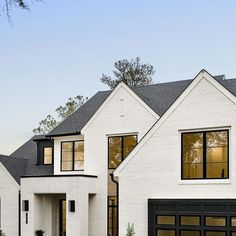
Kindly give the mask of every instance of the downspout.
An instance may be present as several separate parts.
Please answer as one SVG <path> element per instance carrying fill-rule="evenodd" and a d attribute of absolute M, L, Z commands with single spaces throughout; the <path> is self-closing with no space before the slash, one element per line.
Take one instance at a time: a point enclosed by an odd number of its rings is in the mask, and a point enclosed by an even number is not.
<path fill-rule="evenodd" d="M 117 236 L 119 236 L 119 183 L 116 179 L 115 181 L 114 174 L 112 173 L 110 174 L 112 182 L 114 182 L 116 184 L 117 196 Z"/>
<path fill-rule="evenodd" d="M 19 189 L 18 198 L 18 228 L 19 232 L 18 235 L 21 236 L 21 192 Z"/>

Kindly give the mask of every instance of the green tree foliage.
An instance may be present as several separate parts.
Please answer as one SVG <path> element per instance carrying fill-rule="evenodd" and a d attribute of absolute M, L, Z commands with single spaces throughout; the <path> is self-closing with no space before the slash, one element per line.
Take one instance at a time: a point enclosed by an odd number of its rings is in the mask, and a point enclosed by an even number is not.
<path fill-rule="evenodd" d="M 57 125 L 68 117 L 76 110 L 85 103 L 88 99 L 89 98 L 79 95 L 73 98 L 69 97 L 67 101 L 64 106 L 62 106 L 58 107 L 55 111 L 57 115 L 57 119 L 55 118 L 51 115 L 47 115 L 47 117 L 39 122 L 39 126 L 37 128 L 33 129 L 33 133 L 36 134 L 46 134 L 55 128 Z"/>
<path fill-rule="evenodd" d="M 132 223 L 133 224 L 128 223 L 127 231 L 126 236 L 134 236 L 136 234 L 134 230 L 134 224 Z"/>
<path fill-rule="evenodd" d="M 120 60 L 114 63 L 115 70 L 113 70 L 114 78 L 108 75 L 102 74 L 102 77 L 100 78 L 101 82 L 108 85 L 111 89 L 114 89 L 118 83 L 122 81 L 128 85 L 129 86 L 134 87 L 152 84 L 153 83 L 152 76 L 154 75 L 155 71 L 152 65 L 146 64 L 142 64 L 139 57 L 136 58 L 136 59 L 129 61 L 126 59 Z"/>

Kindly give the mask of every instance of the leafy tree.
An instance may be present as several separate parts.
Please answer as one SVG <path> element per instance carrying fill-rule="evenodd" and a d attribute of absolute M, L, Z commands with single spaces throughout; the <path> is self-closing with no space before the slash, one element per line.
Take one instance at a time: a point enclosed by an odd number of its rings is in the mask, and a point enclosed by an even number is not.
<path fill-rule="evenodd" d="M 58 107 L 55 111 L 57 115 L 57 119 L 50 115 L 47 115 L 47 117 L 39 122 L 39 126 L 37 128 L 33 129 L 33 133 L 36 134 L 46 134 L 55 128 L 57 125 L 68 117 L 76 110 L 85 103 L 88 99 L 89 98 L 79 95 L 73 98 L 69 97 L 67 101 L 64 106 L 62 106 Z"/>
<path fill-rule="evenodd" d="M 145 85 L 153 84 L 152 77 L 154 75 L 155 71 L 152 65 L 146 64 L 142 64 L 139 57 L 136 57 L 136 59 L 129 61 L 126 59 L 120 60 L 114 63 L 115 70 L 113 70 L 113 75 L 114 73 L 115 78 L 112 78 L 111 76 L 103 74 L 100 80 L 105 84 L 106 84 L 112 89 L 114 89 L 118 83 L 122 81 L 128 85 L 128 86 L 135 87 Z"/>
<path fill-rule="evenodd" d="M 5 9 L 7 16 L 10 22 L 11 22 L 11 20 L 10 11 L 11 11 L 13 7 L 17 7 L 21 9 L 28 10 L 29 10 L 29 6 L 26 0 L 3 0 L 3 5 L 5 6 L 0 6 L 4 8 L 2 9 Z M 42 1 L 40 0 L 34 0 L 36 1 Z M 31 1 L 32 2 L 33 0 Z"/>
<path fill-rule="evenodd" d="M 129 222 L 128 224 L 126 236 L 134 236 L 136 234 L 134 230 L 134 225 L 132 222 L 131 226 Z"/>

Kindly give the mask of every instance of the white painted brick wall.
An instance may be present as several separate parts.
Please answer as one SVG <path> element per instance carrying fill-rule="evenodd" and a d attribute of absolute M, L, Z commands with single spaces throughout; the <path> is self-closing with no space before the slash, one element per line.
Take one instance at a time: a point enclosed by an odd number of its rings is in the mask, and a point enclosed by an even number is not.
<path fill-rule="evenodd" d="M 92 218 L 92 222 L 90 222 L 90 236 L 105 236 L 107 233 L 107 185 L 108 163 L 108 135 L 121 134 L 125 134 L 134 132 L 138 132 L 138 139 L 140 140 L 143 136 L 154 123 L 157 119 L 125 89 L 121 87 L 101 112 L 86 130 L 84 134 L 85 140 L 85 171 L 86 173 L 98 175 L 98 192 L 93 202 L 93 205 L 96 216 Z"/>
<path fill-rule="evenodd" d="M 18 236 L 18 205 L 19 187 L 17 183 L 13 179 L 3 166 L 0 163 L 0 188 L 1 210 L 1 228 L 6 235 L 7 236 Z"/>
<path fill-rule="evenodd" d="M 75 212 L 67 212 L 67 234 L 71 236 L 88 236 L 88 196 L 91 191 L 97 191 L 96 186 L 97 178 L 92 178 L 78 177 L 54 177 L 32 178 L 23 178 L 21 182 L 22 196 L 22 200 L 29 200 L 28 224 L 26 224 L 26 212 L 22 211 L 21 214 L 22 220 L 21 224 L 22 228 L 22 236 L 30 236 L 34 235 L 35 231 L 41 229 L 45 231 L 45 236 L 53 236 L 58 236 L 58 230 L 56 225 L 45 224 L 44 221 L 45 219 L 52 220 L 52 212 L 50 208 L 52 208 L 52 203 L 48 197 L 47 199 L 47 194 L 55 194 L 56 197 L 62 194 L 66 195 L 67 205 L 68 207 L 68 200 L 75 200 L 76 208 Z M 39 194 L 39 197 L 34 194 Z M 44 209 L 47 207 L 47 211 Z M 54 229 L 50 228 L 54 226 Z M 54 232 L 54 235 L 50 232 Z M 42 197 L 45 196 L 46 198 Z"/>
<path fill-rule="evenodd" d="M 133 222 L 135 225 L 136 236 L 147 236 L 147 203 L 148 198 L 236 198 L 236 150 L 234 146 L 236 142 L 236 105 L 231 101 L 216 88 L 205 79 L 202 79 L 198 84 L 159 128 L 144 146 L 138 151 L 136 155 L 122 171 L 119 176 L 120 188 L 120 236 L 125 235 L 128 222 Z M 189 130 L 193 129 L 212 128 L 219 128 L 222 127 L 230 127 L 230 180 L 207 180 L 181 181 L 180 177 L 181 163 L 181 155 L 180 130 L 184 129 Z"/>
<path fill-rule="evenodd" d="M 120 87 L 101 112 L 85 130 L 84 135 L 58 137 L 54 139 L 54 149 L 55 153 L 54 160 L 54 174 L 78 174 L 81 172 L 60 172 L 60 165 L 61 153 L 60 149 L 62 141 L 68 141 L 79 140 L 84 138 L 85 142 L 85 166 L 83 174 L 97 175 L 96 185 L 84 184 L 71 177 L 49 178 L 42 178 L 22 179 L 22 197 L 29 200 L 34 206 L 29 213 L 29 224 L 25 225 L 25 212 L 22 213 L 22 231 L 25 236 L 32 236 L 33 231 L 40 226 L 36 223 L 40 221 L 39 217 L 46 217 L 38 214 L 37 208 L 40 207 L 33 195 L 35 193 L 65 193 L 68 199 L 75 199 L 79 206 L 79 212 L 73 213 L 68 213 L 67 217 L 67 234 L 70 236 L 88 236 L 88 228 L 86 228 L 89 224 L 89 236 L 105 236 L 107 233 L 107 185 L 108 163 L 108 135 L 134 133 L 138 133 L 139 141 L 155 122 L 157 118 L 124 88 Z M 88 197 L 85 193 L 96 193 L 91 202 L 91 207 L 88 206 Z M 91 220 L 88 225 L 86 218 Z M 87 215 L 90 211 L 94 215 Z M 45 236 L 49 236 L 47 231 Z"/>

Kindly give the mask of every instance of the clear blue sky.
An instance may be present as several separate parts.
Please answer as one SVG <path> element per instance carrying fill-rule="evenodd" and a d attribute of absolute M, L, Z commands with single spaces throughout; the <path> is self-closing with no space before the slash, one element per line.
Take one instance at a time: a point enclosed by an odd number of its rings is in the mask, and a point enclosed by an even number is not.
<path fill-rule="evenodd" d="M 212 74 L 225 74 L 229 78 L 236 77 L 236 0 L 224 0 L 161 0 L 126 0 L 72 1 L 44 0 L 44 3 L 33 3 L 30 12 L 15 10 L 11 14 L 15 24 L 11 27 L 2 13 L 0 17 L 0 106 L 1 110 L 0 123 L 0 153 L 9 154 L 26 140 L 32 136 L 31 130 L 37 126 L 38 122 L 48 114 L 53 112 L 58 106 L 64 103 L 69 96 L 74 96 L 79 94 L 91 97 L 98 90 L 108 89 L 99 80 L 101 73 L 111 73 L 114 61 L 125 58 L 131 59 L 140 56 L 143 62 L 148 62 L 156 68 L 155 82 L 160 82 L 192 78 L 203 68 L 207 69 Z"/>

